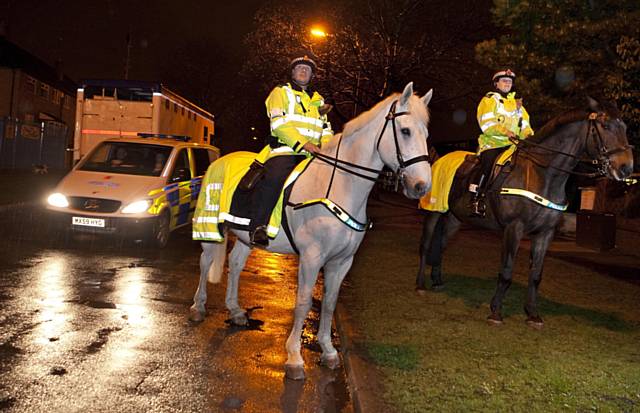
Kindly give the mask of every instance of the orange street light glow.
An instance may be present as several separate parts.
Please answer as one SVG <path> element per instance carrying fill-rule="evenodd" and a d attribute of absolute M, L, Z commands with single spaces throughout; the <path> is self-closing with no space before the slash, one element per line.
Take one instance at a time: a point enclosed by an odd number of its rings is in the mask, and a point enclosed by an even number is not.
<path fill-rule="evenodd" d="M 311 30 L 311 34 L 316 37 L 321 37 L 323 38 L 327 36 L 327 34 L 325 31 L 320 28 L 312 28 Z"/>

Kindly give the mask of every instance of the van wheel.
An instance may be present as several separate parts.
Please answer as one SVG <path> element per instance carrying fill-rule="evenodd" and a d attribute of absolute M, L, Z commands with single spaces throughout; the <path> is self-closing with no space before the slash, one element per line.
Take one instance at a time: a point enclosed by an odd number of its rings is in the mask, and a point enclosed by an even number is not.
<path fill-rule="evenodd" d="M 160 248 L 164 248 L 168 243 L 170 236 L 170 214 L 166 211 L 164 211 L 157 220 L 153 231 L 152 238 L 150 243 L 156 247 Z"/>

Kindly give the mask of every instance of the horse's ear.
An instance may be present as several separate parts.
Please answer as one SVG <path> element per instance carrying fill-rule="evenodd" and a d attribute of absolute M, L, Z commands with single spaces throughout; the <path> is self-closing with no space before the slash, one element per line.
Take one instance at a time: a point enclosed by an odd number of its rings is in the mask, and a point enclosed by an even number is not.
<path fill-rule="evenodd" d="M 600 104 L 594 99 L 589 96 L 587 96 L 588 106 L 591 111 L 595 112 L 599 112 L 601 111 Z"/>
<path fill-rule="evenodd" d="M 428 107 L 428 103 L 429 104 L 433 94 L 433 89 L 430 89 L 421 99 L 425 107 Z"/>
<path fill-rule="evenodd" d="M 399 103 L 400 107 L 406 107 L 410 98 L 413 94 L 413 82 L 409 82 L 404 89 L 400 98 Z"/>

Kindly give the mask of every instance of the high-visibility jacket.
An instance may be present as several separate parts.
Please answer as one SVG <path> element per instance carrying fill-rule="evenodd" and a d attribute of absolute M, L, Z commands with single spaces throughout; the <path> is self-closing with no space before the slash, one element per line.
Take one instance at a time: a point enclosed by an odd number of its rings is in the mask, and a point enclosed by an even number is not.
<path fill-rule="evenodd" d="M 511 144 L 507 134 L 509 130 L 519 138 L 523 140 L 534 133 L 529 122 L 529 115 L 524 107 L 515 98 L 515 92 L 509 93 L 505 99 L 500 93 L 494 92 L 489 92 L 481 101 L 477 110 L 477 119 L 482 132 L 478 139 L 479 142 L 478 153 L 488 149 L 492 149 L 506 146 Z"/>
<path fill-rule="evenodd" d="M 333 133 L 326 116 L 319 113 L 319 108 L 325 103 L 323 98 L 318 92 L 313 92 L 311 96 L 305 91 L 295 85 L 287 84 L 276 87 L 272 90 L 265 102 L 270 124 L 271 133 L 283 146 L 277 148 L 265 147 L 258 156 L 257 160 L 263 162 L 269 157 L 274 155 L 297 154 L 306 154 L 302 147 L 307 142 L 319 145 L 332 137 Z"/>

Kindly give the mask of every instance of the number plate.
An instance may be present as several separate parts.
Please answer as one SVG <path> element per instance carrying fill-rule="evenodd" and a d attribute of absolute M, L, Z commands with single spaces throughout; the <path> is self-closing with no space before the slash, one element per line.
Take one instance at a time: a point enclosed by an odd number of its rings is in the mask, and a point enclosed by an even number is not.
<path fill-rule="evenodd" d="M 72 217 L 72 224 L 75 225 L 94 227 L 99 227 L 104 228 L 105 226 L 105 220 L 103 219 L 96 218 L 78 217 L 74 217 L 76 216 Z"/>

